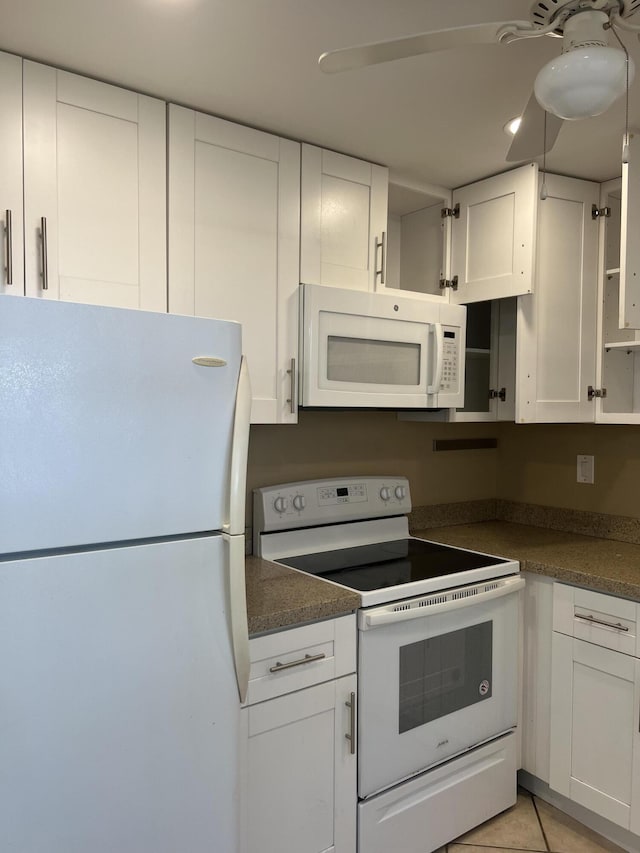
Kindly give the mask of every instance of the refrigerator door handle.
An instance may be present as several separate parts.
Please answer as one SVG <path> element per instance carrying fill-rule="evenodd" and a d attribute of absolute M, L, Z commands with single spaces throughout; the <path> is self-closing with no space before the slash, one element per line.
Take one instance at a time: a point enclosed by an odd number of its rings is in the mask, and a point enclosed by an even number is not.
<path fill-rule="evenodd" d="M 223 533 L 223 537 L 229 548 L 229 605 L 231 636 L 238 689 L 241 703 L 245 702 L 248 689 L 250 666 L 248 626 L 246 602 L 245 565 L 245 541 L 244 536 L 230 536 Z"/>
<path fill-rule="evenodd" d="M 229 486 L 229 501 L 227 523 L 223 525 L 223 530 L 230 535 L 244 535 L 245 523 L 246 480 L 251 401 L 251 388 L 246 357 L 242 355 L 237 389 L 233 429 Z"/>

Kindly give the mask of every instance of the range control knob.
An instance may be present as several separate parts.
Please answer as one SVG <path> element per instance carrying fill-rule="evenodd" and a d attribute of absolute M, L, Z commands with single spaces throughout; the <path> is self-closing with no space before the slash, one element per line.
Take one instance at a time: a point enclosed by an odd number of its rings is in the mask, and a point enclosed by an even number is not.
<path fill-rule="evenodd" d="M 281 496 L 277 496 L 275 500 L 273 505 L 276 512 L 280 514 L 284 513 L 288 507 L 288 502 L 287 498 Z"/>
<path fill-rule="evenodd" d="M 400 485 L 395 487 L 395 497 L 400 501 L 404 500 L 406 496 L 406 488 Z"/>
<path fill-rule="evenodd" d="M 391 490 L 386 486 L 381 488 L 379 494 L 381 499 L 386 502 L 386 501 L 390 500 L 391 496 Z"/>
<path fill-rule="evenodd" d="M 304 509 L 306 505 L 305 497 L 301 494 L 297 494 L 293 499 L 293 506 L 298 512 Z"/>

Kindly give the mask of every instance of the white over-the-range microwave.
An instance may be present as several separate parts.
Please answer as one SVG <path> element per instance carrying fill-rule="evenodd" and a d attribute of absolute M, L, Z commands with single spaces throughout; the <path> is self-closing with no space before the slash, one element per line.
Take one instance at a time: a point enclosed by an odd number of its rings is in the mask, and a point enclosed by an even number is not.
<path fill-rule="evenodd" d="M 461 407 L 464 403 L 466 307 L 448 304 L 442 301 L 346 290 L 325 286 L 303 284 L 300 288 L 300 374 L 299 402 L 302 407 L 417 409 Z"/>

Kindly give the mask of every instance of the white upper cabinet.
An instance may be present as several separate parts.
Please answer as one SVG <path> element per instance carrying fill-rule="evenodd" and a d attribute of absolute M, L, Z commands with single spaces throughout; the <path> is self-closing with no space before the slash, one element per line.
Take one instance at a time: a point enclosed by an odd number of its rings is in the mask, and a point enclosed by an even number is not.
<path fill-rule="evenodd" d="M 633 253 L 640 213 L 627 200 L 628 190 L 634 196 L 633 184 L 637 176 L 632 160 L 624 170 L 626 181 L 615 180 L 603 185 L 600 201 L 601 249 L 598 338 L 599 355 L 595 385 L 591 392 L 594 399 L 595 421 L 605 423 L 640 423 L 640 330 L 620 325 L 625 312 L 624 304 L 631 302 L 630 307 L 635 310 L 630 282 L 633 278 L 628 256 Z"/>
<path fill-rule="evenodd" d="M 169 111 L 169 312 L 223 318 L 243 323 L 243 350 L 248 360 L 253 396 L 251 423 L 277 423 L 296 422 L 297 295 L 299 283 L 299 261 L 300 147 L 297 143 L 170 104 Z"/>
<path fill-rule="evenodd" d="M 450 274 L 448 278 L 453 282 L 451 301 L 462 304 L 530 293 L 534 290 L 534 257 L 537 199 L 537 165 L 530 164 L 467 186 L 454 191 L 452 225 Z"/>
<path fill-rule="evenodd" d="M 594 406 L 588 389 L 595 383 L 596 361 L 596 309 L 598 274 L 598 216 L 593 214 L 599 200 L 599 184 L 553 175 L 546 175 L 547 198 L 538 203 L 538 215 L 535 294 L 519 299 L 518 334 L 518 394 L 516 422 L 587 422 L 594 420 Z"/>
<path fill-rule="evenodd" d="M 637 228 L 640 221 L 640 170 L 637 164 L 637 159 L 640 154 L 640 140 L 635 133 L 630 139 L 630 162 L 622 165 L 622 188 L 620 262 L 619 260 L 620 275 L 619 328 L 640 330 L 640 241 L 638 237 Z"/>
<path fill-rule="evenodd" d="M 451 205 L 451 190 L 405 180 L 392 174 L 389 181 L 386 267 L 384 284 L 380 284 L 379 278 L 375 289 L 414 297 L 443 298 L 448 301 L 446 290 L 441 286 L 447 267 L 448 225 L 441 212 Z"/>
<path fill-rule="evenodd" d="M 166 157 L 165 104 L 161 101 L 42 65 L 24 61 L 24 198 L 26 295 L 121 307 L 166 311 Z"/>
<path fill-rule="evenodd" d="M 22 60 L 17 56 L 0 53 L 0 223 L 0 293 L 15 294 L 24 294 L 23 237 L 23 168 L 22 145 Z"/>
<path fill-rule="evenodd" d="M 378 284 L 384 285 L 385 277 L 387 233 L 387 200 L 388 172 L 386 168 L 312 146 L 302 144 L 300 279 L 303 283 L 326 285 L 372 292 Z"/>

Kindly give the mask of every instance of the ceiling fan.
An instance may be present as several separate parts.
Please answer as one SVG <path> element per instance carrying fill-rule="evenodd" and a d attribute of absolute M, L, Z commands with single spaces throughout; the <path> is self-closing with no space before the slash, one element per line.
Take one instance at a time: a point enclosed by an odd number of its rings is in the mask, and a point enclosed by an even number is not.
<path fill-rule="evenodd" d="M 435 31 L 326 52 L 319 57 L 319 67 L 326 73 L 340 72 L 403 58 L 476 44 L 510 44 L 518 40 L 550 36 L 562 39 L 562 53 L 543 67 L 537 76 L 532 94 L 522 115 L 520 126 L 507 155 L 507 161 L 528 160 L 545 153 L 553 147 L 564 120 L 587 118 L 602 113 L 629 88 L 635 71 L 633 62 L 614 28 L 640 32 L 640 26 L 629 23 L 628 19 L 640 9 L 640 0 L 540 0 L 532 4 L 529 21 L 493 22 Z M 610 48 L 607 39 L 607 30 L 612 30 L 620 46 Z"/>

